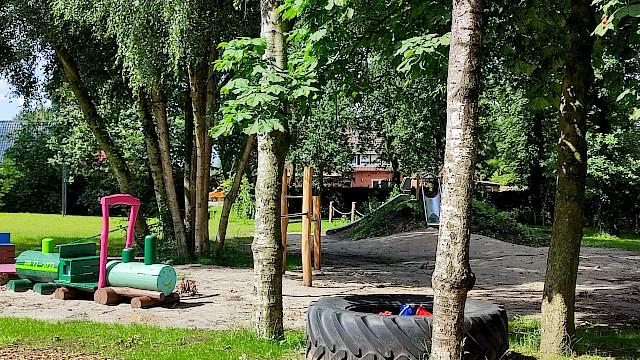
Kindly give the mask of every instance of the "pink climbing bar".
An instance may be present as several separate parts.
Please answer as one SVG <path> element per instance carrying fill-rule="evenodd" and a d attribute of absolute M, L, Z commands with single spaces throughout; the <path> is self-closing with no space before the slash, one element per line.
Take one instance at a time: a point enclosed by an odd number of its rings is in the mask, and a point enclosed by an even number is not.
<path fill-rule="evenodd" d="M 101 236 L 100 253 L 100 262 L 98 288 L 103 288 L 106 284 L 106 272 L 107 254 L 109 230 L 109 205 L 130 205 L 131 207 L 127 232 L 125 248 L 131 248 L 133 244 L 133 237 L 136 220 L 140 205 L 140 200 L 128 194 L 116 194 L 104 197 L 100 201 L 102 208 L 103 224 Z"/>

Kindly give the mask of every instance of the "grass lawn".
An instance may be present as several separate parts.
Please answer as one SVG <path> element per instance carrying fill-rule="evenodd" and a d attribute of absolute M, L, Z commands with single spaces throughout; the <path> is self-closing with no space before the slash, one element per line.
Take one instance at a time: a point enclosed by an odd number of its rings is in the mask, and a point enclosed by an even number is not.
<path fill-rule="evenodd" d="M 581 327 L 577 329 L 577 333 L 574 341 L 573 352 L 568 351 L 568 355 L 557 359 L 581 359 L 585 360 L 594 359 L 612 359 L 625 360 L 638 359 L 640 352 L 640 329 L 616 329 L 605 327 L 594 326 L 592 327 Z M 520 317 L 509 322 L 510 345 L 514 352 L 526 356 L 541 357 L 538 351 L 540 340 L 540 325 L 538 321 L 530 318 Z"/>
<path fill-rule="evenodd" d="M 634 234 L 624 233 L 618 236 L 615 236 L 589 228 L 585 228 L 583 231 L 583 237 L 581 245 L 585 247 L 596 247 L 615 248 L 636 251 L 640 251 L 640 235 Z M 532 228 L 539 236 L 543 236 L 549 238 L 551 237 L 552 228 L 549 226 L 542 227 L 538 226 Z"/>
<path fill-rule="evenodd" d="M 640 251 L 640 236 L 635 234 L 622 234 L 619 236 L 615 236 L 590 229 L 585 229 L 582 244 L 584 246 L 598 247 L 617 248 L 629 250 Z"/>
<path fill-rule="evenodd" d="M 303 332 L 287 332 L 283 341 L 271 341 L 259 339 L 249 330 L 210 331 L 152 327 L 143 325 L 129 325 L 94 323 L 85 321 L 51 322 L 17 318 L 0 318 L 0 345 L 15 345 L 27 348 L 59 348 L 70 353 L 95 354 L 106 357 L 130 359 L 248 359 L 301 359 L 304 340 Z"/>
<path fill-rule="evenodd" d="M 127 325 L 96 323 L 84 321 L 50 322 L 17 318 L 0 318 L 0 345 L 11 345 L 23 348 L 58 348 L 70 353 L 94 354 L 106 357 L 115 357 L 129 359 L 303 359 L 305 331 L 287 331 L 283 341 L 271 341 L 259 339 L 249 330 L 237 330 L 215 331 L 164 328 L 142 325 Z M 555 358 L 564 360 L 573 359 L 592 360 L 613 358 L 621 360 L 637 359 L 640 352 L 640 330 L 627 329 L 620 330 L 603 327 L 583 327 L 578 329 L 573 351 L 564 356 Z M 511 354 L 508 359 L 541 359 L 538 349 L 540 339 L 539 322 L 530 318 L 523 317 L 512 320 L 509 325 Z"/>

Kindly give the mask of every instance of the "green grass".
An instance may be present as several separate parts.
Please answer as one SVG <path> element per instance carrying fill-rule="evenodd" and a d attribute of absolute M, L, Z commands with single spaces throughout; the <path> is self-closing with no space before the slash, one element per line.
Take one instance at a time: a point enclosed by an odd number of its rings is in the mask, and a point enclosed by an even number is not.
<path fill-rule="evenodd" d="M 102 218 L 94 216 L 65 216 L 50 214 L 8 213 L 0 213 L 0 232 L 11 232 L 11 240 L 16 246 L 16 252 L 19 253 L 25 250 L 40 250 L 42 238 L 54 238 L 57 244 L 73 242 L 83 239 L 94 242 L 99 243 L 99 238 L 102 228 Z M 123 247 L 125 242 L 127 219 L 119 217 L 110 217 L 110 230 L 121 229 L 110 234 L 109 239 L 109 255 L 117 256 Z"/>
<path fill-rule="evenodd" d="M 595 247 L 614 248 L 635 251 L 640 251 L 640 235 L 627 233 L 623 233 L 618 236 L 610 235 L 610 234 L 589 228 L 584 228 L 583 233 L 582 246 L 587 247 Z M 532 229 L 540 236 L 550 238 L 552 231 L 552 226 L 537 226 Z"/>
<path fill-rule="evenodd" d="M 143 325 L 128 325 L 96 323 L 84 321 L 58 322 L 47 322 L 36 320 L 17 318 L 0 318 L 0 345 L 14 345 L 26 348 L 61 348 L 70 353 L 94 354 L 106 357 L 115 357 L 127 359 L 288 359 L 302 358 L 304 340 L 304 332 L 287 331 L 283 341 L 273 341 L 258 339 L 250 330 L 237 330 L 215 331 L 162 328 Z"/>
<path fill-rule="evenodd" d="M 619 236 L 615 236 L 602 232 L 596 231 L 592 229 L 585 229 L 582 244 L 584 246 L 616 248 L 636 251 L 640 251 L 640 236 L 635 234 L 622 234 Z"/>
<path fill-rule="evenodd" d="M 608 327 L 592 326 L 578 328 L 574 343 L 573 349 L 568 349 L 567 355 L 556 359 L 608 359 L 612 358 L 623 360 L 640 359 L 640 329 L 617 329 Z M 538 321 L 527 317 L 522 317 L 512 320 L 509 324 L 510 346 L 516 354 L 541 358 L 538 349 L 540 342 L 540 325 Z M 510 357 L 516 359 L 519 357 Z"/>

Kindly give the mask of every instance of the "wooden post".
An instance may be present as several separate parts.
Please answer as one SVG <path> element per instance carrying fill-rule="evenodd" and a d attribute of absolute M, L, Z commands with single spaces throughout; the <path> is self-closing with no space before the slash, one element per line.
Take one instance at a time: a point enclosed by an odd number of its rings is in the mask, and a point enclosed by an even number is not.
<path fill-rule="evenodd" d="M 421 194 L 422 189 L 421 184 L 421 180 L 419 175 L 416 175 L 416 198 L 418 202 L 418 204 L 420 204 L 422 203 Z"/>
<path fill-rule="evenodd" d="M 333 206 L 334 202 L 332 201 L 330 201 L 329 208 L 329 222 L 332 223 L 333 217 Z"/>
<path fill-rule="evenodd" d="M 321 269 L 321 254 L 322 250 L 321 241 L 321 201 L 320 196 L 313 196 L 313 214 L 315 223 L 314 224 L 314 269 L 319 270 Z"/>
<path fill-rule="evenodd" d="M 305 215 L 302 216 L 302 241 L 301 246 L 303 274 L 303 286 L 312 286 L 312 273 L 311 250 L 311 243 L 310 239 L 311 235 L 311 222 L 312 188 L 312 176 L 313 172 L 311 167 L 305 167 L 303 181 L 303 198 L 302 211 Z"/>
<path fill-rule="evenodd" d="M 356 204 L 356 202 L 352 202 L 351 215 L 351 222 L 354 222 L 355 220 Z"/>
<path fill-rule="evenodd" d="M 288 170 L 284 168 L 282 181 L 281 204 L 281 215 L 288 215 L 288 203 L 287 199 L 288 187 Z M 283 249 L 283 254 L 282 273 L 284 274 L 286 270 L 287 248 L 287 231 L 289 219 L 285 217 L 281 217 L 281 233 Z"/>

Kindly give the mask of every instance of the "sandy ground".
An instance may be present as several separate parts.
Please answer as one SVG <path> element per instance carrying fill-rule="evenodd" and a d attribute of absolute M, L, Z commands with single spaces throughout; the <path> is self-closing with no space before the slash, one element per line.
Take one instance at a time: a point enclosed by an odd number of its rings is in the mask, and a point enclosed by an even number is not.
<path fill-rule="evenodd" d="M 291 271 L 284 275 L 283 288 L 286 328 L 304 328 L 306 309 L 310 302 L 320 297 L 347 294 L 398 293 L 431 293 L 430 278 L 434 264 L 437 232 L 431 229 L 390 236 L 356 241 L 345 241 L 333 236 L 323 237 L 323 269 L 314 272 L 313 287 L 303 287 L 301 271 Z M 162 326 L 216 329 L 224 329 L 248 326 L 250 322 L 253 274 L 251 269 L 234 269 L 211 266 L 189 265 L 176 267 L 178 273 L 196 281 L 199 293 L 195 296 L 185 296 L 181 303 L 169 308 L 131 309 L 128 303 L 112 306 L 102 306 L 90 301 L 75 300 L 63 301 L 31 292 L 17 293 L 4 290 L 0 291 L 0 317 L 26 317 L 50 320 L 87 320 L 126 323 L 144 323 Z M 510 317 L 518 315 L 538 315 L 542 293 L 547 250 L 543 248 L 532 248 L 506 243 L 482 236 L 473 235 L 471 245 L 471 265 L 477 279 L 470 297 L 490 300 L 505 306 Z M 582 248 L 577 291 L 577 316 L 579 323 L 594 322 L 612 325 L 622 324 L 640 326 L 640 253 L 598 248 Z M 299 235 L 289 235 L 290 251 L 299 251 Z"/>

